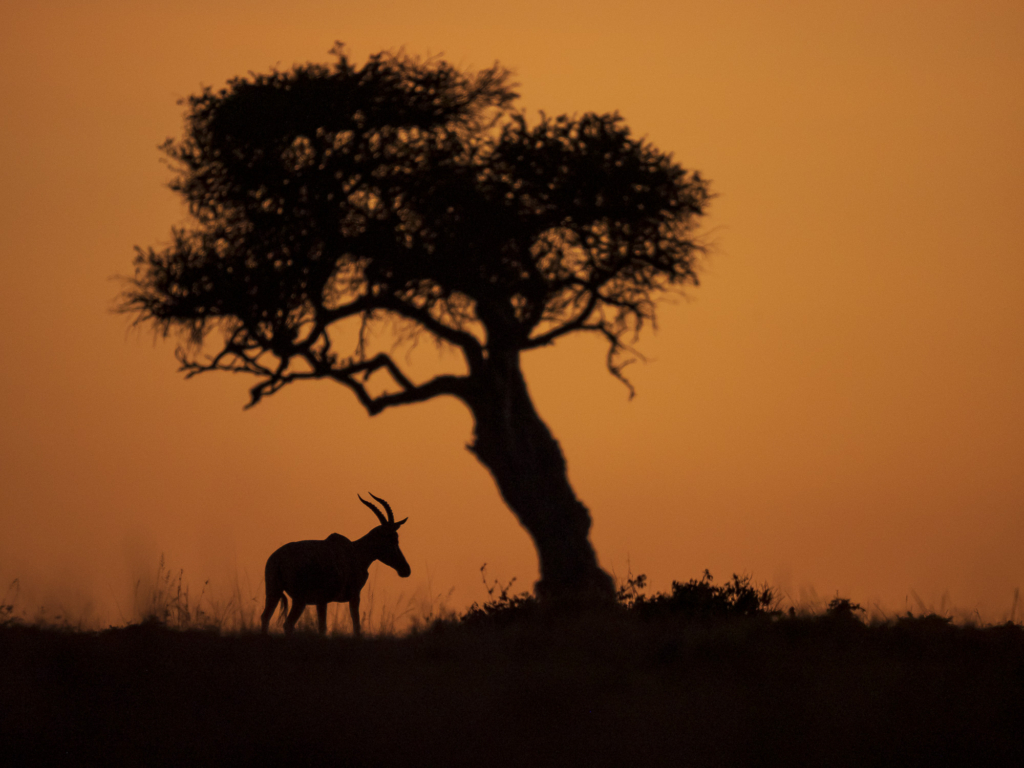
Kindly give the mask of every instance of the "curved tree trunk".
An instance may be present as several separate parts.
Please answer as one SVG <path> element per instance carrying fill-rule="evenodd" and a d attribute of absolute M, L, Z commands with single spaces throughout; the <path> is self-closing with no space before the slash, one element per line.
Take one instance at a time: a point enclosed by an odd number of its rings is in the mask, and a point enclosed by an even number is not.
<path fill-rule="evenodd" d="M 469 448 L 491 472 L 507 504 L 532 537 L 539 555 L 541 578 L 535 586 L 538 596 L 549 598 L 611 598 L 615 592 L 612 580 L 599 566 L 588 536 L 591 522 L 588 510 L 577 498 L 568 480 L 565 460 L 559 445 L 534 409 L 519 364 L 519 350 L 510 350 L 503 354 L 492 354 L 471 373 L 471 389 L 465 398 L 475 418 L 474 442 Z"/>

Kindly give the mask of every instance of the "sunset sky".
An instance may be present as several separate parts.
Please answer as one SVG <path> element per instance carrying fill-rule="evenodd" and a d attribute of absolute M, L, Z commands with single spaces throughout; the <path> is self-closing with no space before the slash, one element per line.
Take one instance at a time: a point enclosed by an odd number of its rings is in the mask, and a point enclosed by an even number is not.
<path fill-rule="evenodd" d="M 356 63 L 383 49 L 440 56 L 463 68 L 510 67 L 528 115 L 619 111 L 633 131 L 711 180 L 716 195 L 700 235 L 711 246 L 697 289 L 660 307 L 659 327 L 637 345 L 650 361 L 629 368 L 636 398 L 606 372 L 598 339 L 572 338 L 523 358 L 533 400 L 566 454 L 571 482 L 593 516 L 592 539 L 603 567 L 619 577 L 644 572 L 655 590 L 710 570 L 718 580 L 745 572 L 797 603 L 840 595 L 890 613 L 923 606 L 1005 620 L 1024 575 L 1024 5 L 1019 2 L 447 2 L 62 2 L 0 3 L 0 355 L 0 596 L 19 579 L 18 609 L 66 613 L 100 624 L 130 619 L 133 584 L 156 571 L 158 560 L 223 601 L 238 581 L 244 596 L 259 595 L 265 558 L 285 541 L 365 533 L 376 522 L 355 496 L 372 490 L 408 518 L 401 544 L 414 572 L 408 581 L 377 564 L 376 599 L 397 605 L 449 593 L 452 609 L 486 598 L 479 570 L 527 589 L 538 576 L 535 552 L 484 469 L 465 448 L 473 428 L 468 411 L 450 397 L 369 417 L 348 390 L 326 382 L 292 386 L 246 411 L 248 381 L 221 373 L 185 381 L 176 371 L 174 345 L 110 312 L 137 246 L 160 245 L 185 217 L 156 146 L 182 132 L 181 98 L 248 72 L 320 60 L 339 39 Z M 412 355 L 411 375 L 435 365 L 429 343 Z"/>

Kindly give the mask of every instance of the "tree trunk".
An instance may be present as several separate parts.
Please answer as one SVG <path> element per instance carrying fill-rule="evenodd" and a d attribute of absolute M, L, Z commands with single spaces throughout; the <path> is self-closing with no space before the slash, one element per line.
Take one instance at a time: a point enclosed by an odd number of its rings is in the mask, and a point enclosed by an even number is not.
<path fill-rule="evenodd" d="M 565 460 L 559 445 L 534 409 L 519 364 L 519 350 L 511 350 L 503 354 L 491 353 L 471 374 L 472 387 L 466 400 L 475 418 L 474 442 L 469 448 L 491 472 L 505 501 L 534 541 L 539 556 L 541 577 L 535 586 L 536 593 L 542 598 L 609 599 L 615 594 L 612 579 L 599 566 L 588 536 L 591 522 L 588 510 L 577 498 L 568 480 Z"/>

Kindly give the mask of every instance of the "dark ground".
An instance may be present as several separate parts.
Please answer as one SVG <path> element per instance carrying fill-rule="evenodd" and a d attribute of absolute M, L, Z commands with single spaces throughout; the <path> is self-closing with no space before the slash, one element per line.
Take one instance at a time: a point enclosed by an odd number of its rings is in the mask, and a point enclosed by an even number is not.
<path fill-rule="evenodd" d="M 730 617 L 713 621 L 649 620 L 616 613 L 542 616 L 506 626 L 448 624 L 405 638 L 359 640 L 298 634 L 292 637 L 172 630 L 153 622 L 93 634 L 15 625 L 0 627 L 0 754 L 4 765 L 40 764 L 43 760 L 78 766 L 323 765 L 360 766 L 564 766 L 929 765 L 1024 766 L 1024 629 L 1018 625 L 981 628 L 951 626 L 937 617 L 908 619 L 870 627 L 850 617 Z"/>

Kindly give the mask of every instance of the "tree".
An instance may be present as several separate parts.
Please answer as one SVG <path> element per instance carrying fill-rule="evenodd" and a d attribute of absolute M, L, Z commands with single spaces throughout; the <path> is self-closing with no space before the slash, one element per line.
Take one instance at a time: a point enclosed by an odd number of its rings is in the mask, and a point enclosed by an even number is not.
<path fill-rule="evenodd" d="M 328 379 L 350 388 L 371 416 L 391 407 L 449 394 L 463 401 L 475 419 L 472 453 L 489 469 L 507 503 L 534 540 L 540 559 L 539 595 L 613 592 L 589 542 L 590 515 L 569 484 L 562 450 L 534 409 L 520 366 L 520 355 L 575 332 L 599 334 L 608 344 L 607 369 L 626 384 L 621 368 L 637 354 L 629 346 L 645 323 L 654 323 L 656 296 L 696 282 L 695 264 L 702 251 L 691 235 L 710 197 L 706 182 L 630 132 L 617 114 L 547 117 L 530 124 L 519 109 L 508 71 L 499 66 L 469 74 L 439 60 L 422 61 L 389 52 L 373 56 L 361 67 L 351 64 L 339 43 L 333 66 L 313 64 L 235 79 L 216 92 L 208 88 L 186 100 L 185 135 L 162 146 L 176 175 L 171 185 L 189 204 L 190 226 L 173 229 L 170 246 L 136 250 L 134 277 L 128 279 L 118 308 L 162 333 L 181 332 L 177 356 L 188 377 L 208 371 L 246 372 L 256 377 L 248 407 L 296 380 Z M 368 352 L 367 330 L 390 321 L 403 341 L 425 334 L 461 353 L 466 371 L 414 383 L 387 353 Z M 366 381 L 378 371 L 392 380 L 382 394 L 372 395 Z M 353 345 L 338 352 L 346 327 Z"/>

